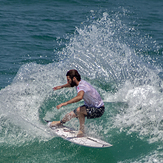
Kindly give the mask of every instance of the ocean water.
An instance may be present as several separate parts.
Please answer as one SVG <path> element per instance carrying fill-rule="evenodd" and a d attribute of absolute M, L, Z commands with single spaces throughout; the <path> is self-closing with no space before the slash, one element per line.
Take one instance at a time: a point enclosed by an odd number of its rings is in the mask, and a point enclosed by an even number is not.
<path fill-rule="evenodd" d="M 30 1 L 25 0 L 21 1 L 0 0 L 0 102 L 0 162 L 18 162 L 22 163 L 31 162 L 40 162 L 56 163 L 60 162 L 89 163 L 141 163 L 159 163 L 163 162 L 163 27 L 163 1 L 159 0 L 144 0 L 133 1 L 127 0 L 123 1 L 119 0 L 93 0 L 89 1 L 83 0 L 59 0 L 54 1 L 50 0 L 44 1 L 40 0 Z M 44 120 L 59 120 L 68 112 L 83 104 L 83 101 L 66 106 L 57 110 L 56 106 L 61 103 L 70 99 L 76 95 L 75 88 L 52 91 L 52 87 L 66 83 L 66 72 L 73 68 L 77 69 L 81 75 L 83 79 L 92 84 L 98 91 L 104 101 L 106 109 L 105 113 L 101 118 L 90 120 L 86 120 L 86 134 L 94 136 L 112 144 L 112 147 L 103 149 L 83 147 L 69 142 L 55 136 L 53 132 L 48 128 Z M 79 124 L 77 119 L 74 119 L 66 124 L 78 130 Z"/>

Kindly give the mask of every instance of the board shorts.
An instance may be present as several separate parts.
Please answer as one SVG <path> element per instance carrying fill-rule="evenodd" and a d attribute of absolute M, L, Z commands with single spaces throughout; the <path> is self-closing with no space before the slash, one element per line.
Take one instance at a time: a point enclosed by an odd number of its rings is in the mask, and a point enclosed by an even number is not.
<path fill-rule="evenodd" d="M 85 107 L 86 109 L 87 115 L 85 115 L 87 118 L 88 119 L 98 118 L 102 116 L 105 110 L 105 107 L 103 106 L 98 108 L 94 107 L 89 107 L 85 105 L 79 107 Z M 77 115 L 76 111 L 77 109 L 76 110 L 75 108 L 74 113 Z"/>

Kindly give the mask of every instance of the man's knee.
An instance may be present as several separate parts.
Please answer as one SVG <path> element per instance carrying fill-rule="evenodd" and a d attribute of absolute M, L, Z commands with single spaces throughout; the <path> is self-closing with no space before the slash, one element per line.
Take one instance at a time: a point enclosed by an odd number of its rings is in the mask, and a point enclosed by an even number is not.
<path fill-rule="evenodd" d="M 77 115 L 79 115 L 81 111 L 80 112 L 80 108 L 79 106 L 76 110 Z"/>
<path fill-rule="evenodd" d="M 86 115 L 87 115 L 86 108 L 85 106 L 81 106 L 80 109 L 80 113 Z"/>
<path fill-rule="evenodd" d="M 78 107 L 78 108 L 74 110 L 74 113 L 78 116 L 82 114 L 87 115 L 86 108 L 87 107 L 81 106 L 83 107 Z"/>

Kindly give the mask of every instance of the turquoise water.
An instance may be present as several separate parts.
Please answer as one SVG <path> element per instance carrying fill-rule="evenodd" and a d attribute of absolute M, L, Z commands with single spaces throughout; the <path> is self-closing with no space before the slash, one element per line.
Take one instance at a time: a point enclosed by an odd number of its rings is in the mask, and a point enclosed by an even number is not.
<path fill-rule="evenodd" d="M 0 1 L 0 40 L 1 44 L 0 49 L 0 149 L 0 162 L 77 162 L 82 163 L 86 162 L 133 163 L 147 163 L 163 162 L 163 67 L 163 21 L 162 17 L 163 13 L 163 2 L 158 0 L 131 1 L 127 0 L 125 1 L 115 0 L 104 1 L 93 0 L 88 2 L 79 0 L 73 1 L 54 1 L 50 0 L 46 1 Z M 105 103 L 106 110 L 104 115 L 100 119 L 86 120 L 86 133 L 113 144 L 113 147 L 102 149 L 90 148 L 76 145 L 55 136 L 50 129 L 48 129 L 44 120 L 59 120 L 68 112 L 83 104 L 83 101 L 60 108 L 58 111 L 55 106 L 70 99 L 76 95 L 75 89 L 64 89 L 53 92 L 52 87 L 66 83 L 66 72 L 73 68 L 77 69 L 81 75 L 83 79 L 90 83 L 97 89 Z M 76 118 L 66 124 L 78 130 L 79 124 Z"/>

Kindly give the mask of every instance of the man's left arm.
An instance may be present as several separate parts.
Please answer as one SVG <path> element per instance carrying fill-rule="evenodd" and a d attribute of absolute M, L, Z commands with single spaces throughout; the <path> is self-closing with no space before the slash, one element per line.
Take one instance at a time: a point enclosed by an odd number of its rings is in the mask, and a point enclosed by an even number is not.
<path fill-rule="evenodd" d="M 78 92 L 77 96 L 68 101 L 64 103 L 59 104 L 57 107 L 57 109 L 62 108 L 60 107 L 65 106 L 69 104 L 77 102 L 83 99 L 84 93 L 84 91 L 79 91 L 81 92 Z"/>

